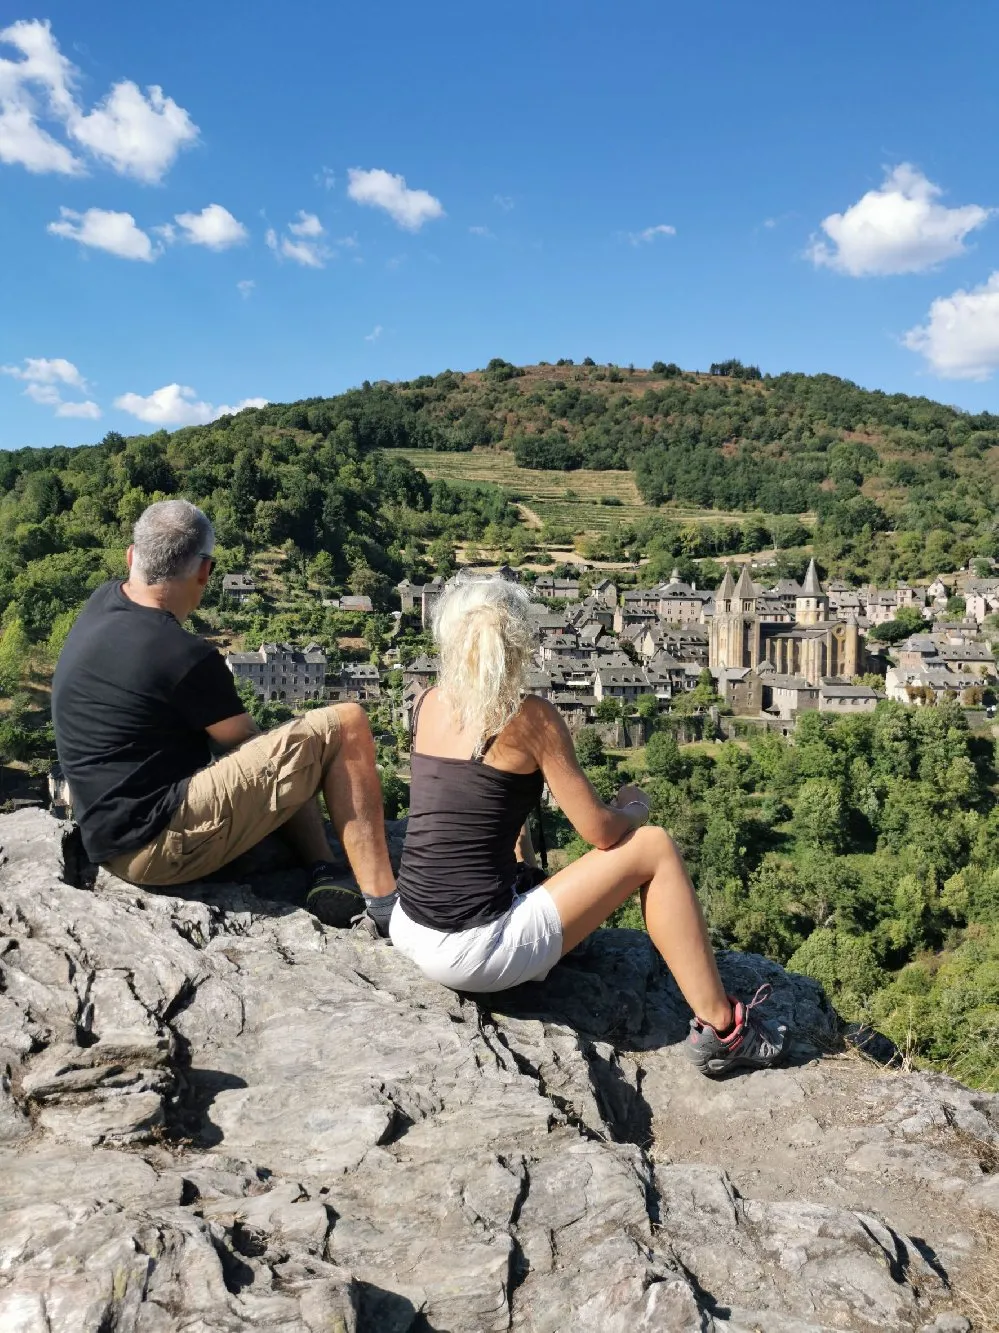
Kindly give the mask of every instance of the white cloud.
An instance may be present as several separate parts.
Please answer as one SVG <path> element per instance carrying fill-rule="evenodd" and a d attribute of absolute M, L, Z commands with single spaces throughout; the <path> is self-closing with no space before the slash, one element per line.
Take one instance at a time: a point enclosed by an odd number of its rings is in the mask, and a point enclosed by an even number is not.
<path fill-rule="evenodd" d="M 336 176 L 333 170 L 327 166 L 323 166 L 314 178 L 316 184 L 327 190 L 331 190 L 335 187 L 336 181 Z"/>
<path fill-rule="evenodd" d="M 8 365 L 0 367 L 0 373 L 8 375 L 25 383 L 24 395 L 38 405 L 54 407 L 56 417 L 74 417 L 96 419 L 102 415 L 99 406 L 92 401 L 78 402 L 64 402 L 61 395 L 61 386 L 66 386 L 85 392 L 89 386 L 75 364 L 61 358 L 25 358 L 22 366 Z"/>
<path fill-rule="evenodd" d="M 364 341 L 375 342 L 380 338 L 383 332 L 383 326 L 376 324 L 370 333 L 364 336 Z"/>
<path fill-rule="evenodd" d="M 299 210 L 297 215 L 298 221 L 288 224 L 288 230 L 294 235 L 300 237 L 317 237 L 323 235 L 325 230 L 318 217 L 314 214 L 308 213 L 303 210 Z"/>
<path fill-rule="evenodd" d="M 189 212 L 176 215 L 175 220 L 182 231 L 182 239 L 192 244 L 200 245 L 218 251 L 246 242 L 249 236 L 247 229 L 224 207 L 213 203 L 202 209 L 200 213 Z"/>
<path fill-rule="evenodd" d="M 416 232 L 427 222 L 444 216 L 444 210 L 439 200 L 424 190 L 409 189 L 402 175 L 393 175 L 382 169 L 365 170 L 351 167 L 348 172 L 348 196 L 357 203 L 384 209 L 401 228 Z"/>
<path fill-rule="evenodd" d="M 237 289 L 245 299 L 250 297 L 254 290 L 256 285 L 254 280 L 245 279 L 247 280 L 240 280 L 236 285 Z"/>
<path fill-rule="evenodd" d="M 155 85 L 150 86 L 145 95 L 135 83 L 126 80 L 116 84 L 95 109 L 85 115 L 76 110 L 67 121 L 69 134 L 99 159 L 106 162 L 119 174 L 132 176 L 146 183 L 158 183 L 170 168 L 181 149 L 197 141 L 198 129 L 187 112 Z"/>
<path fill-rule="evenodd" d="M 504 212 L 512 211 L 515 205 L 514 198 L 500 194 L 495 194 L 492 201 Z"/>
<path fill-rule="evenodd" d="M 904 163 L 889 171 L 880 189 L 870 191 L 844 212 L 831 214 L 819 224 L 829 240 L 814 240 L 807 253 L 814 263 L 855 277 L 919 272 L 965 252 L 964 239 L 972 231 L 982 226 L 995 211 L 976 205 L 949 208 L 937 201 L 943 191 L 909 163 Z"/>
<path fill-rule="evenodd" d="M 24 358 L 23 366 L 11 365 L 0 367 L 0 372 L 24 381 L 40 384 L 55 384 L 60 383 L 85 390 L 86 382 L 75 365 L 67 360 L 60 358 Z"/>
<path fill-rule="evenodd" d="M 114 406 L 146 423 L 161 426 L 178 426 L 204 424 L 226 414 L 234 414 L 248 407 L 263 407 L 268 400 L 261 398 L 248 398 L 233 406 L 227 405 L 214 406 L 208 402 L 197 399 L 194 389 L 173 382 L 144 397 L 135 393 L 125 393 L 114 400 Z"/>
<path fill-rule="evenodd" d="M 303 266 L 322 269 L 334 253 L 319 237 L 325 234 L 324 229 L 316 216 L 299 210 L 296 222 L 288 223 L 288 229 L 298 240 L 286 234 L 279 236 L 275 228 L 269 228 L 265 234 L 265 244 L 280 258 L 287 258 Z"/>
<path fill-rule="evenodd" d="M 266 406 L 269 400 L 262 397 L 251 397 L 242 400 L 234 405 L 221 405 L 214 409 L 213 419 L 223 415 L 234 415 L 246 409 L 258 409 Z"/>
<path fill-rule="evenodd" d="M 999 368 L 999 271 L 995 271 L 984 284 L 970 290 L 958 289 L 949 296 L 936 298 L 931 304 L 926 323 L 909 330 L 904 337 L 904 345 L 925 357 L 932 371 L 943 378 L 986 380 Z"/>
<path fill-rule="evenodd" d="M 55 406 L 62 402 L 59 390 L 55 385 L 48 383 L 28 383 L 23 394 L 38 405 Z"/>
<path fill-rule="evenodd" d="M 638 233 L 627 233 L 627 240 L 634 246 L 651 243 L 661 236 L 673 236 L 677 233 L 674 226 L 666 224 L 659 224 L 646 228 Z"/>
<path fill-rule="evenodd" d="M 495 239 L 495 235 L 488 226 L 474 225 L 468 228 L 470 234 L 487 239 Z"/>
<path fill-rule="evenodd" d="M 68 175 L 81 174 L 83 166 L 67 148 L 38 126 L 30 109 L 23 105 L 12 105 L 0 99 L 0 163 L 21 165 L 33 173 L 58 173 Z"/>
<path fill-rule="evenodd" d="M 47 230 L 51 234 L 78 241 L 82 245 L 103 250 L 126 259 L 149 262 L 153 262 L 162 251 L 154 247 L 149 236 L 136 225 L 134 217 L 129 213 L 91 208 L 82 214 L 67 208 L 60 208 L 61 220 L 48 225 Z"/>
<path fill-rule="evenodd" d="M 281 238 L 280 252 L 282 256 L 290 259 L 304 266 L 316 268 L 324 267 L 327 259 L 331 256 L 331 252 L 326 246 L 310 241 L 294 241 L 286 236 Z"/>
<path fill-rule="evenodd" d="M 62 402 L 58 407 L 55 414 L 57 417 L 86 419 L 97 420 L 102 415 L 101 410 L 97 403 L 89 400 L 76 402 Z"/>
<path fill-rule="evenodd" d="M 74 95 L 78 76 L 76 68 L 62 55 L 47 21 L 20 21 L 0 31 L 0 42 L 16 48 L 21 60 L 0 59 L 0 162 L 23 165 L 28 171 L 79 174 L 85 170 L 84 163 L 68 144 L 55 138 L 52 130 L 57 128 L 96 159 L 118 172 L 152 184 L 160 181 L 181 150 L 197 141 L 198 130 L 188 113 L 154 84 L 143 93 L 135 83 L 125 79 L 114 85 L 99 104 L 87 112 Z"/>

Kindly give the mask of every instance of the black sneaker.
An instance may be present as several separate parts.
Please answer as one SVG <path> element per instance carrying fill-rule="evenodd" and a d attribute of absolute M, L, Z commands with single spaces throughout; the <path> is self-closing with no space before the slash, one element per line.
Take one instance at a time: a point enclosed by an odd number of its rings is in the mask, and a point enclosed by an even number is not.
<path fill-rule="evenodd" d="M 305 899 L 305 907 L 324 924 L 338 928 L 348 928 L 366 910 L 362 894 L 354 885 L 340 882 L 332 867 L 320 865 L 313 868 L 310 879 L 310 886 Z"/>
<path fill-rule="evenodd" d="M 756 1006 L 765 1002 L 771 994 L 770 984 L 763 984 L 747 1006 L 730 996 L 735 1021 L 731 1032 L 722 1037 L 710 1026 L 694 1017 L 690 1024 L 690 1033 L 685 1046 L 688 1057 L 707 1077 L 717 1077 L 740 1067 L 755 1069 L 772 1067 L 782 1058 L 787 1028 L 767 1023 L 760 1015 L 751 1012 Z"/>

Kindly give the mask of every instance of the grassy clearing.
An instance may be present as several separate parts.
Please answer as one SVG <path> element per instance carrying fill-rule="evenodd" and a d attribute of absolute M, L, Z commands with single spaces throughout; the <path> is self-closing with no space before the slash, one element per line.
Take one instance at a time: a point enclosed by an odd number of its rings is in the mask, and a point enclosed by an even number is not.
<path fill-rule="evenodd" d="M 649 507 L 640 498 L 632 473 L 625 471 L 601 471 L 581 469 L 573 472 L 532 470 L 518 467 L 510 451 L 479 447 L 467 453 L 444 453 L 431 450 L 407 449 L 397 450 L 430 479 L 457 482 L 480 482 L 494 484 L 526 506 L 528 523 L 533 513 L 540 520 L 569 528 L 575 534 L 603 532 L 616 523 L 640 521 L 653 513 L 684 523 L 708 523 L 743 521 L 746 515 L 679 506 Z"/>

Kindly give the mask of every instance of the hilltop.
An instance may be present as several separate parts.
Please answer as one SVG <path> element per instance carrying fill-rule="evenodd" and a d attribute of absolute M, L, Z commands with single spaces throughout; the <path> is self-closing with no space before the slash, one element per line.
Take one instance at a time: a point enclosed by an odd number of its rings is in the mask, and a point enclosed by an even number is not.
<path fill-rule="evenodd" d="M 622 553 L 705 556 L 811 543 L 826 573 L 876 581 L 930 576 L 963 566 L 971 556 L 999 556 L 993 517 L 999 504 L 999 415 L 966 413 L 932 400 L 867 390 L 829 375 L 765 375 L 736 361 L 720 362 L 706 375 L 658 362 L 649 370 L 566 362 L 518 367 L 497 357 L 483 370 L 425 375 L 409 381 L 370 383 L 336 396 L 252 409 L 202 426 L 126 439 L 112 432 L 99 446 L 0 453 L 0 518 L 33 525 L 14 550 L 23 560 L 94 541 L 94 525 L 125 524 L 152 494 L 184 492 L 210 509 L 224 543 L 260 547 L 291 540 L 309 554 L 324 548 L 336 551 L 343 581 L 357 564 L 393 579 L 404 569 L 400 552 L 442 535 L 480 542 L 490 522 L 494 547 L 522 527 L 550 544 L 587 532 L 600 537 L 591 554 L 619 558 Z M 482 523 L 444 523 L 471 504 Z M 43 532 L 36 525 L 68 513 L 78 520 Z M 454 484 L 428 482 L 412 461 Z M 504 505 L 510 498 L 524 503 L 519 512 Z M 540 516 L 530 502 L 542 496 Z"/>

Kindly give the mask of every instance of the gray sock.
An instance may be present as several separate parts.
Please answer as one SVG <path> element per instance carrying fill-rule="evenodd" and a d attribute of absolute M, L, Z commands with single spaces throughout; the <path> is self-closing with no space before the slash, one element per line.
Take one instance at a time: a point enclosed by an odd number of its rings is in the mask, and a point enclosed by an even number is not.
<path fill-rule="evenodd" d="M 375 922 L 380 935 L 387 936 L 389 929 L 389 923 L 393 909 L 398 900 L 398 893 L 396 889 L 388 895 L 382 896 L 363 895 L 368 916 Z"/>

